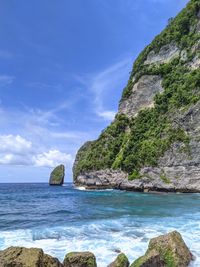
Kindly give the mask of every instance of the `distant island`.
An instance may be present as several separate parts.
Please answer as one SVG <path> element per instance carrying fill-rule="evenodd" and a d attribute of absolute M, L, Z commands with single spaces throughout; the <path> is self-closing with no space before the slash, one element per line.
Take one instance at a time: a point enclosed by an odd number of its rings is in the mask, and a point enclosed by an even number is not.
<path fill-rule="evenodd" d="M 135 61 L 128 83 L 123 92 L 119 105 L 119 110 L 110 126 L 105 129 L 97 140 L 85 143 L 78 151 L 73 169 L 74 181 L 75 185 L 82 186 L 92 189 L 112 188 L 124 190 L 145 192 L 152 191 L 181 192 L 200 192 L 200 83 L 200 2 L 196 0 L 191 0 L 186 7 L 173 19 L 169 20 L 167 27 L 144 50 Z"/>
<path fill-rule="evenodd" d="M 59 186 L 63 185 L 64 181 L 65 173 L 65 166 L 62 164 L 58 166 L 51 172 L 49 181 L 49 185 L 55 185 Z"/>

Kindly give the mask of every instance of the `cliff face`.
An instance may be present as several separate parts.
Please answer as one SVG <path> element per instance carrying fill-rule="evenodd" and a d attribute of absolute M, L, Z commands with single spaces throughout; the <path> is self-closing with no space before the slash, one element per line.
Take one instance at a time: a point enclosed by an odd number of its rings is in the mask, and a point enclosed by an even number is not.
<path fill-rule="evenodd" d="M 74 174 L 74 183 L 92 188 L 114 188 L 143 191 L 153 190 L 191 192 L 200 192 L 200 64 L 200 0 L 191 0 L 187 6 L 177 17 L 173 19 L 162 33 L 156 37 L 150 45 L 144 49 L 135 62 L 129 81 L 123 92 L 119 106 L 119 110 L 114 120 L 109 127 L 105 129 L 96 141 L 88 142 L 78 151 L 73 170 Z"/>

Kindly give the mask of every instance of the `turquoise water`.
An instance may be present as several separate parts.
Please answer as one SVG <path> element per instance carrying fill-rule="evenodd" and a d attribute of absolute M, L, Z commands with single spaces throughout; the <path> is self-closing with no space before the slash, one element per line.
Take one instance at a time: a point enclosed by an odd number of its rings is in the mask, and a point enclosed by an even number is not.
<path fill-rule="evenodd" d="M 192 266 L 200 266 L 200 194 L 149 194 L 118 191 L 84 191 L 75 189 L 69 184 L 62 187 L 50 187 L 46 184 L 0 184 L 0 250 L 12 245 L 43 248 L 45 252 L 57 257 L 62 261 L 66 252 L 90 250 L 97 256 L 98 267 L 102 267 L 106 266 L 117 256 L 116 249 L 120 250 L 127 254 L 131 262 L 145 252 L 150 238 L 157 236 L 176 229 L 181 233 L 196 258 Z"/>

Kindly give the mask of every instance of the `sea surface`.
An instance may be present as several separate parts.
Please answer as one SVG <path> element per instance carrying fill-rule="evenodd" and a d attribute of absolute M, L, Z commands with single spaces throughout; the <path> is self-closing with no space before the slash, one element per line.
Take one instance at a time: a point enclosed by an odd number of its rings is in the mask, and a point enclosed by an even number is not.
<path fill-rule="evenodd" d="M 57 257 L 62 261 L 66 253 L 73 251 L 91 251 L 96 255 L 98 266 L 103 267 L 107 266 L 117 255 L 116 250 L 120 250 L 126 254 L 131 262 L 144 253 L 147 248 L 149 239 L 176 229 L 181 233 L 185 241 L 196 258 L 195 262 L 191 266 L 200 266 L 200 194 L 150 194 L 119 191 L 112 190 L 102 191 L 90 191 L 74 189 L 72 184 L 67 184 L 62 187 L 51 187 L 46 184 L 0 184 L 0 249 L 6 248 L 12 245 L 16 246 L 37 247 L 42 248 L 45 252 Z"/>

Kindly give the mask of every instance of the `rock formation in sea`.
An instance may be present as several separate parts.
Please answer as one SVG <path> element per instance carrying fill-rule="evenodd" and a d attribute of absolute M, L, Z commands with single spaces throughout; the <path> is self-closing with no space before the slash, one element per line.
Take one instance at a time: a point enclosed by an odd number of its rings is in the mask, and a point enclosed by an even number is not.
<path fill-rule="evenodd" d="M 65 170 L 65 166 L 61 164 L 61 165 L 58 166 L 51 172 L 49 182 L 50 185 L 62 185 L 64 182 Z"/>
<path fill-rule="evenodd" d="M 192 259 L 192 255 L 182 238 L 180 234 L 176 231 L 151 239 L 149 243 L 148 249 L 145 254 L 145 255 L 136 260 L 130 267 L 169 267 L 167 266 L 176 267 L 187 267 L 191 261 Z"/>
<path fill-rule="evenodd" d="M 71 252 L 66 255 L 63 263 L 64 267 L 97 267 L 96 260 L 96 259 L 93 253 L 89 252 Z"/>
<path fill-rule="evenodd" d="M 135 62 L 127 85 L 123 92 L 118 111 L 113 122 L 101 134 L 97 140 L 85 143 L 78 151 L 73 167 L 74 181 L 75 185 L 90 188 L 113 188 L 125 190 L 142 191 L 200 192 L 200 0 L 191 0 L 186 7 L 174 19 L 170 20 L 167 26 L 138 57 Z"/>
<path fill-rule="evenodd" d="M 34 248 L 11 247 L 4 250 L 0 251 L 0 267 L 97 267 L 96 258 L 94 254 L 90 252 L 72 252 L 67 254 L 62 264 L 58 259 L 44 253 L 42 249 Z M 181 236 L 177 231 L 176 231 L 160 236 L 150 240 L 148 248 L 144 256 L 141 257 L 132 263 L 130 267 L 187 267 L 190 263 L 192 259 L 192 255 Z M 114 262 L 108 265 L 108 267 L 129 267 L 129 263 L 128 259 L 124 253 L 120 253 Z"/>
<path fill-rule="evenodd" d="M 129 267 L 129 261 L 127 257 L 124 253 L 120 253 L 115 260 L 116 261 L 113 261 L 110 265 L 109 263 L 108 267 Z"/>
<path fill-rule="evenodd" d="M 58 261 L 58 259 L 52 257 L 44 253 L 42 249 L 34 248 L 30 248 L 30 249 L 22 247 L 10 247 L 2 251 L 0 251 L 0 266 L 3 267 L 60 267 L 64 266 Z"/>

